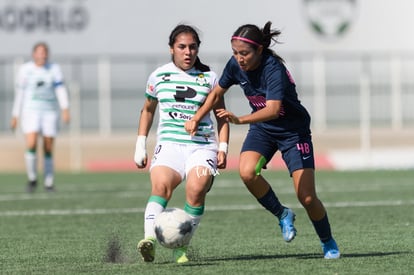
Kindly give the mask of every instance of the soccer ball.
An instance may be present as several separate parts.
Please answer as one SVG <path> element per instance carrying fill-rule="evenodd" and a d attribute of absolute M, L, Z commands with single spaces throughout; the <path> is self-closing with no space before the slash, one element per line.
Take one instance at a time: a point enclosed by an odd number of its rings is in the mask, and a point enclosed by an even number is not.
<path fill-rule="evenodd" d="M 163 246 L 167 248 L 177 248 L 182 247 L 188 245 L 190 241 L 193 234 L 194 229 L 194 225 L 191 217 L 183 210 L 179 208 L 167 208 L 157 216 L 154 222 L 154 228 L 157 240 Z"/>

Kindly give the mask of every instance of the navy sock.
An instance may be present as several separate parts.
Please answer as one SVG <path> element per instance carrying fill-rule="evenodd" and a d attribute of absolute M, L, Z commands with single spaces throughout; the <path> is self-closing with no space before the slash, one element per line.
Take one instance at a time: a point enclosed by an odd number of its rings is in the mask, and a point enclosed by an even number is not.
<path fill-rule="evenodd" d="M 321 220 L 317 221 L 312 221 L 314 227 L 317 234 L 322 242 L 326 242 L 330 240 L 332 237 L 331 229 L 328 218 L 327 213 Z"/>
<path fill-rule="evenodd" d="M 279 200 L 272 189 L 273 188 L 269 188 L 269 191 L 261 198 L 256 200 L 266 209 L 274 215 L 278 217 L 279 219 L 283 212 L 284 208 L 281 204 Z"/>

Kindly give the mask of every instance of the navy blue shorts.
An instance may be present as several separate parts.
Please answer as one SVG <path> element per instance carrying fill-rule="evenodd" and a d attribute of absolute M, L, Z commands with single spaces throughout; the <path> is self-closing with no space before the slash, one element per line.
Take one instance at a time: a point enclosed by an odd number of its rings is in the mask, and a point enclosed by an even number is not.
<path fill-rule="evenodd" d="M 276 137 L 268 134 L 262 130 L 255 128 L 250 128 L 242 146 L 241 152 L 252 151 L 260 153 L 266 160 L 266 164 L 270 161 L 278 150 L 281 152 L 284 161 L 291 175 L 293 171 L 305 168 L 315 168 L 314 154 L 312 140 L 310 134 L 305 136 L 297 135 L 286 137 Z"/>

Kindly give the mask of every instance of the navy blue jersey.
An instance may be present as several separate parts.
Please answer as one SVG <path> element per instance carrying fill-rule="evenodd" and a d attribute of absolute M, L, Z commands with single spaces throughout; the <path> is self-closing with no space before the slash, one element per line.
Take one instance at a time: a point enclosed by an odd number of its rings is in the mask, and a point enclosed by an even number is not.
<path fill-rule="evenodd" d="M 264 54 L 261 64 L 255 71 L 242 71 L 235 58 L 231 57 L 224 69 L 218 84 L 223 88 L 228 88 L 233 85 L 239 85 L 243 89 L 244 93 L 248 100 L 253 112 L 265 107 L 266 105 L 266 100 L 278 100 L 282 101 L 281 110 L 277 119 L 250 124 L 251 129 L 257 127 L 271 134 L 279 136 L 288 136 L 296 134 L 310 134 L 310 115 L 298 99 L 294 81 L 284 64 L 275 57 L 268 54 Z"/>

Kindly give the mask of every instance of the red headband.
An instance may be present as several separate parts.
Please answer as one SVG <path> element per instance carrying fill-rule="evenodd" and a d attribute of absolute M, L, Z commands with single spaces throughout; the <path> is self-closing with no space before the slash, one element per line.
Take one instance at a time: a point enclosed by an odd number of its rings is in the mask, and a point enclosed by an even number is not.
<path fill-rule="evenodd" d="M 232 40 L 235 39 L 250 43 L 251 44 L 253 44 L 257 46 L 261 46 L 262 45 L 250 39 L 238 36 L 234 36 L 233 35 Z"/>

